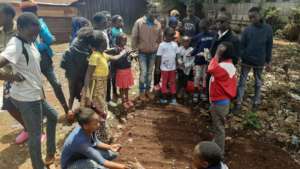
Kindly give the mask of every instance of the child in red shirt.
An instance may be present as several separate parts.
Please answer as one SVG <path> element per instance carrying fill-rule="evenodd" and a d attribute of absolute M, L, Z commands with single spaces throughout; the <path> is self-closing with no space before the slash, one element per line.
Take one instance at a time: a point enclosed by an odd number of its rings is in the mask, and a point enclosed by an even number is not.
<path fill-rule="evenodd" d="M 230 102 L 237 94 L 237 84 L 236 69 L 232 61 L 231 56 L 233 49 L 233 45 L 229 42 L 224 42 L 219 45 L 217 51 L 216 56 L 212 59 L 208 67 L 208 71 L 211 75 L 210 83 L 209 87 L 210 95 L 211 109 L 210 107 L 212 117 L 213 125 L 213 129 L 215 137 L 215 142 L 219 145 L 224 155 L 225 137 L 225 120 L 226 116 L 229 112 Z"/>

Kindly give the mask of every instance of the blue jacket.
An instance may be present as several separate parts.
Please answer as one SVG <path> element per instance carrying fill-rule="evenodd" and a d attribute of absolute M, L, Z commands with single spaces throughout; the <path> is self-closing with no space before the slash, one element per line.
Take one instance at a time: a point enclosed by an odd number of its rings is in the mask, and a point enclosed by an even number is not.
<path fill-rule="evenodd" d="M 214 33 L 206 32 L 202 32 L 204 33 L 200 33 L 192 39 L 196 42 L 196 47 L 193 52 L 192 55 L 193 56 L 201 52 L 204 52 L 205 47 L 206 48 L 210 49 L 215 36 L 215 34 Z M 204 57 L 198 56 L 196 56 L 195 59 L 195 65 L 200 65 L 207 64 L 207 62 Z"/>
<path fill-rule="evenodd" d="M 273 39 L 273 35 L 271 26 L 267 24 L 263 23 L 259 26 L 256 26 L 252 25 L 248 26 L 244 31 L 242 35 L 241 43 L 241 47 L 242 55 L 241 53 L 242 63 L 249 65 L 256 66 L 263 66 L 267 63 L 271 62 L 272 55 Z"/>
<path fill-rule="evenodd" d="M 40 39 L 35 42 L 36 45 L 40 53 L 47 52 L 47 53 L 49 57 L 53 57 L 53 51 L 50 46 L 52 45 L 55 39 L 44 20 L 41 17 L 39 20 L 41 31 L 40 29 L 39 37 Z"/>

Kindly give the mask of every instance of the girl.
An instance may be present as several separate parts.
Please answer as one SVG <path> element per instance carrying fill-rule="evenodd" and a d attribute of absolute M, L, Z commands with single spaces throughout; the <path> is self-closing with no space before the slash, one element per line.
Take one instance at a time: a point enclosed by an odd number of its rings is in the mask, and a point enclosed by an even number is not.
<path fill-rule="evenodd" d="M 117 36 L 118 36 L 123 33 L 124 22 L 122 16 L 118 15 L 114 15 L 112 18 L 112 24 L 113 26 L 111 31 L 112 35 L 112 46 L 116 46 L 116 40 Z"/>
<path fill-rule="evenodd" d="M 86 72 L 88 65 L 88 63 L 87 58 L 91 55 L 92 51 L 90 42 L 92 41 L 93 37 L 93 28 L 89 27 L 85 27 L 81 29 L 80 29 L 77 36 L 72 43 L 70 47 L 65 53 L 62 60 L 61 65 L 62 68 L 65 69 L 65 75 L 68 81 L 69 89 L 69 109 L 72 110 L 74 101 L 75 98 L 79 100 L 81 99 L 81 92 L 84 85 L 84 81 Z M 73 116 L 72 112 L 68 112 L 68 119 L 71 123 L 73 118 Z"/>
<path fill-rule="evenodd" d="M 115 60 L 116 72 L 116 86 L 120 89 L 120 93 L 122 98 L 123 107 L 127 109 L 134 106 L 133 102 L 130 100 L 129 99 L 128 95 L 129 89 L 134 83 L 133 75 L 131 69 L 131 54 L 129 53 L 123 56 L 123 57 L 116 61 Z M 120 50 L 124 50 L 126 47 L 127 42 L 127 38 L 125 34 L 120 34 L 116 39 L 116 44 L 119 49 Z"/>
<path fill-rule="evenodd" d="M 164 39 L 165 41 L 160 44 L 158 49 L 157 56 L 162 59 L 160 61 L 161 78 L 162 82 L 161 91 L 163 96 L 161 100 L 159 101 L 163 104 L 165 104 L 169 101 L 166 100 L 166 95 L 168 91 L 167 88 L 169 84 L 171 94 L 172 96 L 171 104 L 177 104 L 176 97 L 175 98 L 176 92 L 176 57 L 179 52 L 178 46 L 176 42 L 173 41 L 175 33 L 174 29 L 170 28 L 167 28 L 164 33 L 165 37 Z"/>
<path fill-rule="evenodd" d="M 121 51 L 119 55 L 113 56 L 106 55 L 104 51 L 107 49 L 107 45 L 104 33 L 100 31 L 95 30 L 93 34 L 93 39 L 91 45 L 93 52 L 88 61 L 88 68 L 86 74 L 84 86 L 83 91 L 83 99 L 81 102 L 81 106 L 86 106 L 90 107 L 93 106 L 96 111 L 101 115 L 102 119 L 101 124 L 101 128 L 97 132 L 98 138 L 107 142 L 108 137 L 106 129 L 105 120 L 108 112 L 107 105 L 105 100 L 107 92 L 107 82 L 109 73 L 108 62 L 111 60 L 116 60 L 120 58 L 125 55 L 127 51 L 125 49 Z"/>

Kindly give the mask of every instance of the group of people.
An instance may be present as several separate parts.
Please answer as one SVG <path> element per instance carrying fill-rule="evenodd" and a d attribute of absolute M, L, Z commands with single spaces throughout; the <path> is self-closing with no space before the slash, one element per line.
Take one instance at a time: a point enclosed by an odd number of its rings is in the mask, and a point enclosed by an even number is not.
<path fill-rule="evenodd" d="M 221 162 L 225 152 L 225 126 L 226 116 L 230 111 L 231 100 L 236 100 L 235 106 L 231 111 L 236 114 L 240 112 L 248 74 L 253 68 L 255 80 L 255 95 L 253 99 L 253 111 L 257 111 L 261 102 L 262 73 L 265 67 L 270 69 L 273 39 L 272 34 L 272 28 L 266 24 L 260 14 L 260 8 L 254 7 L 249 10 L 249 18 L 251 25 L 247 27 L 239 39 L 230 28 L 231 15 L 227 12 L 221 12 L 213 22 L 205 18 L 198 18 L 195 14 L 195 6 L 187 6 L 187 17 L 182 20 L 180 14 L 177 10 L 173 10 L 168 17 L 159 16 L 158 4 L 152 3 L 148 5 L 147 13 L 136 21 L 133 27 L 131 49 L 127 44 L 127 35 L 123 32 L 124 22 L 122 16 L 118 15 L 111 16 L 110 12 L 102 11 L 95 14 L 91 21 L 82 17 L 75 17 L 72 22 L 72 31 L 69 47 L 64 54 L 60 66 L 65 70 L 65 74 L 69 87 L 69 98 L 68 103 L 53 68 L 52 59 L 54 55 L 51 46 L 55 39 L 44 20 L 38 17 L 38 5 L 29 0 L 23 0 L 21 4 L 22 14 L 14 21 L 16 13 L 13 7 L 7 4 L 0 4 L 0 76 L 4 82 L 4 94 L 3 109 L 7 110 L 24 128 L 15 140 L 18 145 L 28 140 L 28 143 L 33 169 L 42 169 L 54 163 L 56 148 L 55 137 L 58 114 L 54 108 L 47 103 L 43 87 L 42 74 L 46 77 L 53 88 L 56 96 L 63 108 L 70 123 L 75 120 L 80 124 L 71 133 L 66 140 L 62 151 L 61 160 L 62 169 L 93 168 L 97 169 L 112 168 L 125 169 L 136 167 L 137 164 L 119 164 L 112 161 L 121 149 L 121 145 L 108 145 L 110 132 L 105 122 L 108 115 L 108 105 L 115 107 L 119 97 L 124 108 L 129 109 L 135 106 L 129 95 L 129 90 L 134 84 L 134 77 L 131 68 L 134 58 L 138 61 L 140 69 L 139 82 L 139 101 L 146 102 L 154 98 L 153 93 L 159 93 L 158 101 L 162 104 L 177 104 L 182 98 L 186 99 L 191 95 L 194 103 L 198 104 L 200 100 L 205 102 L 209 100 L 214 138 L 214 142 L 203 142 L 196 146 L 193 161 L 198 169 L 226 169 L 226 165 Z M 42 161 L 41 144 L 47 137 L 47 154 L 46 159 Z M 236 65 L 241 63 L 240 80 L 238 84 Z M 73 105 L 75 98 L 80 101 L 80 108 L 74 110 Z M 47 117 L 47 125 L 46 136 L 43 131 L 43 118 Z"/>

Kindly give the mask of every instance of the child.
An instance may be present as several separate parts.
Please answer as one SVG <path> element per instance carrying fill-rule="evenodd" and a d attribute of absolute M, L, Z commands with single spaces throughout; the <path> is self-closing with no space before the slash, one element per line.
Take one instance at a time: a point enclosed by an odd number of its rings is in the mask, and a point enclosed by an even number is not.
<path fill-rule="evenodd" d="M 237 86 L 236 69 L 233 63 L 231 58 L 233 49 L 233 45 L 229 42 L 222 42 L 218 47 L 216 55 L 211 61 L 208 67 L 208 71 L 211 75 L 209 92 L 211 105 L 210 109 L 212 118 L 214 137 L 215 135 L 215 142 L 219 145 L 221 149 L 224 155 L 225 139 L 225 120 L 226 116 L 229 112 L 230 103 L 232 99 L 236 96 L 237 92 Z"/>
<path fill-rule="evenodd" d="M 112 35 L 112 46 L 115 46 L 116 44 L 116 40 L 117 36 L 118 36 L 123 33 L 124 22 L 122 16 L 118 15 L 114 15 L 112 18 L 112 26 L 113 26 L 111 31 Z"/>
<path fill-rule="evenodd" d="M 133 102 L 130 100 L 128 95 L 129 89 L 132 85 L 133 87 L 134 81 L 133 76 L 131 68 L 131 57 L 130 53 L 126 53 L 126 55 L 125 55 L 115 62 L 116 74 L 116 86 L 120 89 L 120 93 L 122 98 L 122 103 L 124 107 L 124 108 L 128 109 L 134 106 Z M 120 35 L 116 37 L 116 44 L 119 49 L 119 50 L 123 50 L 128 47 L 126 47 L 127 42 L 127 38 L 125 34 L 120 34 Z"/>
<path fill-rule="evenodd" d="M 190 80 L 193 76 L 192 71 L 191 71 L 194 65 L 194 61 L 195 57 L 190 54 L 193 52 L 193 48 L 191 47 L 190 46 L 191 38 L 187 36 L 184 36 L 182 39 L 182 45 L 184 45 L 179 48 L 179 56 L 177 60 L 178 64 L 178 70 L 177 68 L 178 78 L 178 98 L 182 98 L 182 95 L 187 84 L 188 80 Z"/>
<path fill-rule="evenodd" d="M 216 144 L 217 143 L 204 141 L 195 146 L 193 154 L 193 164 L 196 168 L 197 169 L 228 169 L 227 165 L 222 162 L 222 151 L 218 145 Z"/>
<path fill-rule="evenodd" d="M 174 39 L 175 37 L 175 43 L 176 41 L 179 45 L 180 35 L 180 34 L 178 30 L 178 21 L 176 17 L 170 17 L 169 20 L 169 27 L 174 29 L 175 30 L 175 34 Z"/>
<path fill-rule="evenodd" d="M 86 72 L 88 65 L 88 63 L 87 58 L 91 55 L 92 51 L 90 47 L 90 42 L 92 41 L 93 37 L 93 28 L 89 27 L 85 27 L 81 29 L 80 29 L 78 33 L 78 36 L 74 39 L 69 48 L 64 54 L 61 63 L 61 67 L 66 70 L 65 71 L 65 75 L 68 81 L 69 89 L 69 109 L 72 110 L 74 101 L 75 98 L 79 100 L 80 102 L 81 96 L 81 92 L 84 85 L 84 81 Z M 69 113 L 70 115 L 68 120 L 72 121 L 72 118 L 70 112 Z"/>
<path fill-rule="evenodd" d="M 175 98 L 176 92 L 176 58 L 179 51 L 179 49 L 177 43 L 173 41 L 175 33 L 174 29 L 170 28 L 167 28 L 164 33 L 165 37 L 164 39 L 165 41 L 160 44 L 158 49 L 157 56 L 161 58 L 160 61 L 161 78 L 162 82 L 161 88 L 161 92 L 163 96 L 161 100 L 159 101 L 163 104 L 165 104 L 169 101 L 166 100 L 166 95 L 168 91 L 167 87 L 169 85 L 172 96 L 171 104 L 177 104 L 176 97 Z"/>
<path fill-rule="evenodd" d="M 83 98 L 81 102 L 81 106 L 89 106 L 87 107 L 93 106 L 100 114 L 102 118 L 101 128 L 98 130 L 97 135 L 99 139 L 107 141 L 108 134 L 106 130 L 105 121 L 108 111 L 105 98 L 107 93 L 107 82 L 109 73 L 108 62 L 111 60 L 116 60 L 120 58 L 126 54 L 126 50 L 122 50 L 119 55 L 113 56 L 109 56 L 104 53 L 107 47 L 105 36 L 102 31 L 94 31 L 93 38 L 91 45 L 93 52 L 88 61 L 89 63 L 85 79 L 85 82 L 83 92 Z"/>
<path fill-rule="evenodd" d="M 202 20 L 199 25 L 202 32 L 195 37 L 194 40 L 197 44 L 194 53 L 193 51 L 193 55 L 196 55 L 195 60 L 195 64 L 194 69 L 195 73 L 194 80 L 195 93 L 194 94 L 193 101 L 194 103 L 198 103 L 199 95 L 200 92 L 200 97 L 202 101 L 206 101 L 207 100 L 206 91 L 206 85 L 207 67 L 208 63 L 204 55 L 207 55 L 214 39 L 214 34 L 209 32 L 208 30 L 209 24 L 208 20 Z"/>

